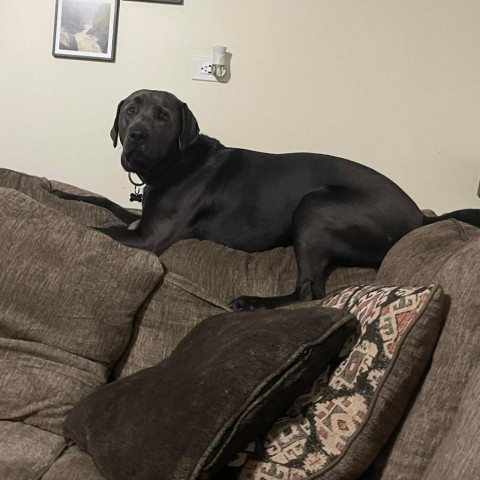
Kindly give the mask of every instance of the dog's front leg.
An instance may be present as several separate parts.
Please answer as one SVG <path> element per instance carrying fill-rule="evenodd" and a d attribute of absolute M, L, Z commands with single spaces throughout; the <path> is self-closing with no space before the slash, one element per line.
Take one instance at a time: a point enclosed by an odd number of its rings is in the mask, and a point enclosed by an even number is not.
<path fill-rule="evenodd" d="M 190 238 L 188 231 L 172 224 L 171 222 L 160 222 L 152 227 L 149 221 L 145 222 L 142 219 L 136 229 L 131 230 L 124 227 L 118 228 L 99 228 L 95 227 L 95 229 L 107 235 L 113 239 L 129 247 L 147 250 L 159 255 L 167 249 L 173 244 L 178 241 L 186 238 Z"/>
<path fill-rule="evenodd" d="M 107 209 L 123 222 L 128 224 L 139 219 L 141 214 L 126 209 L 104 197 L 99 197 L 92 195 L 78 195 L 54 189 L 50 191 L 50 193 L 61 199 L 78 201 L 97 206 Z"/>

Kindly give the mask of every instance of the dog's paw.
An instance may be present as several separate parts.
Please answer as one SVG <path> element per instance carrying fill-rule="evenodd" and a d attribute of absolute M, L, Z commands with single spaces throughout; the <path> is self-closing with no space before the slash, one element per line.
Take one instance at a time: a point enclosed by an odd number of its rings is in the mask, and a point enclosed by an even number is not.
<path fill-rule="evenodd" d="M 253 311 L 266 308 L 262 301 L 263 300 L 261 297 L 249 296 L 240 296 L 231 302 L 229 306 L 233 311 Z"/>

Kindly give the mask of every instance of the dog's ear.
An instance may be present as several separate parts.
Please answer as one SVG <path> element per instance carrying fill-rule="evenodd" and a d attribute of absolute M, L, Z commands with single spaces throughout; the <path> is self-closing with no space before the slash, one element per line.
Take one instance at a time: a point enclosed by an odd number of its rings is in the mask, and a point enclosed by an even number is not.
<path fill-rule="evenodd" d="M 186 151 L 189 147 L 195 143 L 198 138 L 199 134 L 199 127 L 197 121 L 186 103 L 182 103 L 182 127 L 180 135 L 179 134 L 178 144 L 180 152 Z"/>
<path fill-rule="evenodd" d="M 113 146 L 116 147 L 117 145 L 119 129 L 119 124 L 118 126 L 120 113 L 124 101 L 122 101 L 118 104 L 117 111 L 113 126 L 110 132 L 110 136 L 113 142 Z"/>

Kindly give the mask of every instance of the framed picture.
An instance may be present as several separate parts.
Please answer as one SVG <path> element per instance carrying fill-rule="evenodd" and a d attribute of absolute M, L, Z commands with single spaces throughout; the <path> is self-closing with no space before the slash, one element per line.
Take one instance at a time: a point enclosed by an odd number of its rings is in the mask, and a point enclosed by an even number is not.
<path fill-rule="evenodd" d="M 182 5 L 183 4 L 183 0 L 129 0 L 132 1 L 137 1 L 153 3 L 163 3 L 174 4 L 178 4 Z"/>
<path fill-rule="evenodd" d="M 60 57 L 93 60 L 114 61 L 118 16 L 119 0 L 56 0 L 56 8 L 53 49 L 53 56 Z"/>

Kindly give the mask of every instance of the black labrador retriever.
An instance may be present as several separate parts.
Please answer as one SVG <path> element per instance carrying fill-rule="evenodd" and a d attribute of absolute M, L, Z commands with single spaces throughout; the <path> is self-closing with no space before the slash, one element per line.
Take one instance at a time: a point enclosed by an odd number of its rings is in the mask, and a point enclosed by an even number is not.
<path fill-rule="evenodd" d="M 114 147 L 119 137 L 123 147 L 121 161 L 123 168 L 138 175 L 145 183 L 142 215 L 137 228 L 99 228 L 105 234 L 126 245 L 161 253 L 175 242 L 188 238 L 204 239 L 249 252 L 263 251 L 281 246 L 293 245 L 298 267 L 298 278 L 295 291 L 289 295 L 265 298 L 244 296 L 232 301 L 233 310 L 252 310 L 258 308 L 272 308 L 294 302 L 320 298 L 325 295 L 325 277 L 327 269 L 335 265 L 377 267 L 393 244 L 407 233 L 423 225 L 447 218 L 457 218 L 480 227 L 480 210 L 462 210 L 434 218 L 425 217 L 410 197 L 388 178 L 366 166 L 341 158 L 320 154 L 304 153 L 270 154 L 223 146 L 219 141 L 199 133 L 197 121 L 187 105 L 168 92 L 141 90 L 132 94 L 120 103 L 111 133 Z M 135 215 L 110 201 L 92 202 L 102 204 L 127 223 L 135 219 Z M 88 201 L 92 199 L 56 192 L 61 197 Z"/>

